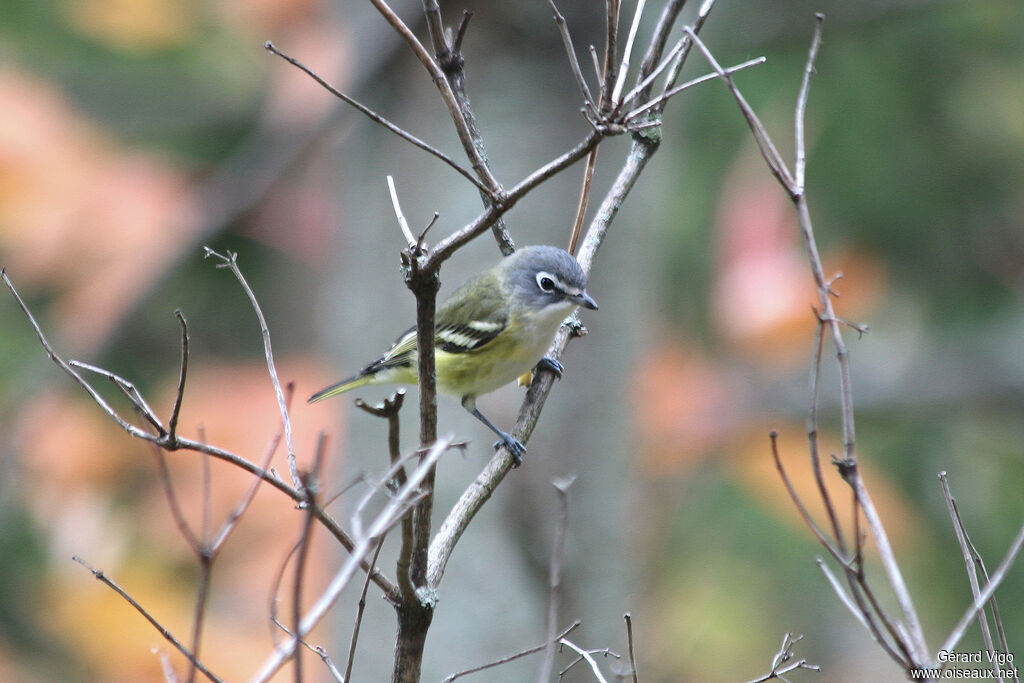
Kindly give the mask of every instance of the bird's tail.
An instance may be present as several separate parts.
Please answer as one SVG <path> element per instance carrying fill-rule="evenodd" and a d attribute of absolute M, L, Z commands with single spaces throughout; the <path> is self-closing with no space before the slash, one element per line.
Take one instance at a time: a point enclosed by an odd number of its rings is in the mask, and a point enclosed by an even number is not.
<path fill-rule="evenodd" d="M 374 381 L 375 377 L 373 374 L 361 374 L 336 383 L 321 390 L 312 395 L 308 400 L 309 403 L 314 403 L 357 388 L 368 384 Z"/>

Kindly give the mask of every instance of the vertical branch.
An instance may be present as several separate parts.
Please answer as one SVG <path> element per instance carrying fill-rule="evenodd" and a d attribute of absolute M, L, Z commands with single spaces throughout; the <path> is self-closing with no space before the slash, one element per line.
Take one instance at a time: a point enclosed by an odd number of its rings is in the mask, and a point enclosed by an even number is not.
<path fill-rule="evenodd" d="M 464 58 L 461 52 L 461 42 L 467 28 L 471 13 L 465 12 L 455 37 L 450 44 L 444 30 L 439 6 L 436 0 L 423 0 L 424 12 L 436 59 L 453 95 L 455 103 L 464 122 L 469 140 L 480 163 L 490 175 L 488 156 L 479 124 L 472 110 L 468 93 Z M 509 234 L 503 217 L 499 216 L 490 227 L 502 254 L 507 256 L 515 250 L 515 245 Z M 492 177 L 493 183 L 480 190 L 480 196 L 485 208 L 489 208 L 493 205 L 495 192 L 500 190 L 500 185 Z"/>
<path fill-rule="evenodd" d="M 394 482 L 398 486 L 389 486 L 395 492 L 405 485 L 407 479 L 405 469 L 401 465 L 399 412 L 404 402 L 405 390 L 400 389 L 378 406 L 370 406 L 360 399 L 355 400 L 356 406 L 373 415 L 387 419 L 388 423 L 388 446 L 391 468 L 395 473 Z M 410 566 L 414 543 L 414 526 L 412 516 L 408 515 L 402 518 L 402 541 L 396 566 L 398 583 L 403 600 L 415 600 L 415 587 L 410 580 Z"/>
<path fill-rule="evenodd" d="M 604 57 L 601 75 L 602 81 L 600 110 L 609 112 L 613 106 L 611 97 L 617 76 L 616 63 L 618 25 L 620 10 L 620 0 L 606 0 L 606 28 Z"/>
<path fill-rule="evenodd" d="M 250 301 L 258 320 L 263 342 L 265 359 L 284 424 L 289 469 L 291 473 L 293 484 L 297 489 L 302 488 L 296 464 L 291 422 L 289 417 L 287 403 L 279 380 L 274 361 L 268 325 L 253 291 L 246 280 L 237 264 L 237 253 L 228 251 L 225 255 L 220 254 L 207 246 L 204 249 L 207 257 L 219 259 L 218 268 L 228 268 L 239 282 Z"/>
<path fill-rule="evenodd" d="M 350 642 L 346 667 L 344 675 L 341 679 L 342 683 L 347 683 L 351 680 L 351 674 L 354 663 L 356 649 L 363 616 L 365 610 L 367 593 L 370 581 L 370 574 L 368 573 L 364 581 L 357 607 L 357 613 Z M 383 535 L 378 543 L 370 564 L 376 565 L 384 540 Z"/>
<path fill-rule="evenodd" d="M 634 644 L 632 622 L 631 614 L 627 612 L 624 616 L 626 627 L 628 652 L 630 667 L 630 671 L 632 683 L 638 683 L 638 677 L 634 649 Z"/>
<path fill-rule="evenodd" d="M 312 471 L 301 473 L 302 491 L 306 512 L 304 516 L 301 534 L 298 544 L 292 600 L 294 632 L 298 635 L 302 616 L 302 590 L 312 537 L 313 523 L 315 519 L 313 512 L 316 506 L 316 496 L 319 486 L 319 481 L 326 444 L 326 434 L 322 432 L 319 436 Z M 302 683 L 302 648 L 298 647 L 294 653 L 294 674 L 296 683 Z"/>
<path fill-rule="evenodd" d="M 985 586 L 964 613 L 943 644 L 940 650 L 950 651 L 954 650 L 974 620 L 991 598 L 1024 547 L 1024 525 L 1022 525 L 1003 559 L 992 574 Z"/>
<path fill-rule="evenodd" d="M 422 497 L 412 510 L 411 521 L 412 548 L 408 553 L 403 547 L 402 560 L 408 559 L 407 575 L 399 578 L 403 598 L 397 606 L 398 630 L 392 677 L 393 683 L 418 683 L 425 641 L 433 615 L 433 600 L 427 593 L 420 595 L 418 589 L 426 589 L 427 558 L 430 539 L 434 484 L 436 469 L 435 464 L 429 464 L 422 480 Z M 406 270 L 406 283 L 416 298 L 417 319 L 418 379 L 420 390 L 419 416 L 420 420 L 421 467 L 425 466 L 429 449 L 436 448 L 437 430 L 436 375 L 434 340 L 436 308 L 436 296 L 441 282 L 437 270 L 424 269 L 425 251 L 418 245 L 403 251 L 403 259 Z M 408 527 L 403 526 L 403 537 L 408 538 Z"/>
<path fill-rule="evenodd" d="M 177 428 L 183 397 L 187 373 L 189 356 L 189 339 L 187 323 L 179 308 L 173 312 L 181 327 L 181 356 L 179 378 L 177 389 L 170 419 L 168 425 L 167 442 L 172 449 L 177 442 Z"/>
<path fill-rule="evenodd" d="M 538 683 L 547 683 L 551 677 L 557 640 L 558 609 L 561 591 L 561 564 L 563 559 L 568 517 L 568 490 L 575 478 L 571 477 L 567 479 L 552 482 L 558 494 L 559 508 L 552 553 L 549 568 L 549 596 L 545 630 L 547 639 L 542 663 L 538 677 Z"/>
<path fill-rule="evenodd" d="M 938 475 L 943 494 L 956 536 L 962 552 L 969 583 L 973 597 L 977 599 L 980 593 L 980 588 L 974 559 L 971 552 L 971 545 L 969 540 L 955 500 L 952 495 L 947 478 L 946 472 L 942 471 Z M 983 609 L 978 615 L 978 622 L 981 632 L 984 645 L 994 672 L 1000 680 L 998 663 L 993 656 L 995 651 L 988 619 Z"/>

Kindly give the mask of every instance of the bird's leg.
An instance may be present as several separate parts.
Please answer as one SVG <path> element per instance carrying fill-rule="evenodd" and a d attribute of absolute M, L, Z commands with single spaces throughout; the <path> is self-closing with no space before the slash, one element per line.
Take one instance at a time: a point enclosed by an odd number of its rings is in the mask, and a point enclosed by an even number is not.
<path fill-rule="evenodd" d="M 475 417 L 483 423 L 500 437 L 498 441 L 494 443 L 495 450 L 503 445 L 513 457 L 514 466 L 517 467 L 523 462 L 523 453 L 525 453 L 525 447 L 521 442 L 497 427 L 478 410 L 475 405 L 475 396 L 467 395 L 462 398 L 462 406 Z"/>

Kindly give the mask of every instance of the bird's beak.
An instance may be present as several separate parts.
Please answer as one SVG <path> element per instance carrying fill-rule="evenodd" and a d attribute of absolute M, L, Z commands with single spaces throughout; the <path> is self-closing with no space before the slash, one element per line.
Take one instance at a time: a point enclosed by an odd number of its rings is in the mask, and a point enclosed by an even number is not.
<path fill-rule="evenodd" d="M 594 299 L 584 291 L 578 294 L 570 296 L 569 299 L 579 305 L 592 310 L 597 310 L 598 306 Z"/>

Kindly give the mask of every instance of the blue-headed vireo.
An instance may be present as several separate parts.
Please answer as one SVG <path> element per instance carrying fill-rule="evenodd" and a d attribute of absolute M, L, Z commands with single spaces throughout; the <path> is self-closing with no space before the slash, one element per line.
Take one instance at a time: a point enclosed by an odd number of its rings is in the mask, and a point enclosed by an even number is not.
<path fill-rule="evenodd" d="M 530 371 L 535 366 L 550 368 L 560 377 L 563 369 L 559 361 L 543 356 L 560 325 L 579 306 L 597 310 L 597 304 L 586 292 L 586 275 L 574 257 L 562 249 L 550 246 L 529 246 L 520 249 L 490 269 L 473 277 L 455 291 L 436 311 L 435 356 L 437 387 L 440 392 L 461 397 L 462 406 L 501 437 L 494 447 L 504 445 L 519 465 L 525 448 L 522 443 L 490 422 L 475 406 L 476 396 L 493 391 Z M 367 365 L 356 375 L 318 391 L 308 401 L 314 402 L 367 385 L 385 383 L 410 384 L 418 382 L 417 334 L 414 326 L 400 336 L 383 356 Z"/>

